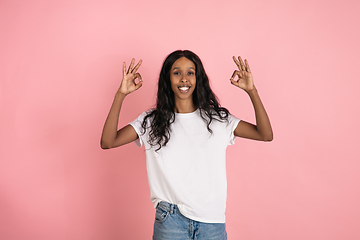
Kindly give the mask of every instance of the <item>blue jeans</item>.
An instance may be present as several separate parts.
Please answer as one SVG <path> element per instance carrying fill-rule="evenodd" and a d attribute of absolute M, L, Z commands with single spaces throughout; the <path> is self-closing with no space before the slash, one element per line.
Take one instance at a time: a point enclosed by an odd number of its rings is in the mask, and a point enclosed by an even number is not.
<path fill-rule="evenodd" d="M 165 202 L 160 202 L 157 207 L 156 212 L 155 219 L 153 236 L 153 240 L 187 240 L 191 239 L 196 240 L 227 240 L 227 235 L 225 227 L 225 223 L 205 223 L 192 220 L 182 215 L 176 205 Z"/>

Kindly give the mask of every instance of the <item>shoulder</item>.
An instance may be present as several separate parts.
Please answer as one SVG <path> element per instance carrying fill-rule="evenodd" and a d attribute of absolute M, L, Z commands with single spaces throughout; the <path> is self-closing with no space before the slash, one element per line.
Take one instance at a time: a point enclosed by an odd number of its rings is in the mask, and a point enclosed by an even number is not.
<path fill-rule="evenodd" d="M 136 120 L 141 120 L 141 121 L 145 119 L 148 115 L 151 115 L 154 111 L 154 109 L 150 109 L 145 111 L 144 111 L 138 116 Z"/>
<path fill-rule="evenodd" d="M 236 120 L 240 121 L 240 119 L 236 117 L 230 113 L 229 113 L 227 118 L 229 122 L 236 121 Z"/>
<path fill-rule="evenodd" d="M 135 126 L 133 127 L 137 126 L 139 129 L 140 127 L 146 118 L 146 121 L 149 121 L 148 117 L 147 117 L 150 113 L 151 115 L 152 109 L 149 110 L 143 111 L 135 120 L 130 123 L 130 125 Z"/>

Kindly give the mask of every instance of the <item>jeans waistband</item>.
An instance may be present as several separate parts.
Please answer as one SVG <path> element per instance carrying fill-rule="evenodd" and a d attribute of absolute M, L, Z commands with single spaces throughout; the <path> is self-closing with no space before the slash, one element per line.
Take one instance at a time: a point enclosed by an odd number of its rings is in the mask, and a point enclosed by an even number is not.
<path fill-rule="evenodd" d="M 163 201 L 161 201 L 157 206 L 157 208 L 161 207 L 164 210 L 170 212 L 170 214 L 174 214 L 174 213 L 179 211 L 178 206 L 175 204 L 170 203 Z"/>

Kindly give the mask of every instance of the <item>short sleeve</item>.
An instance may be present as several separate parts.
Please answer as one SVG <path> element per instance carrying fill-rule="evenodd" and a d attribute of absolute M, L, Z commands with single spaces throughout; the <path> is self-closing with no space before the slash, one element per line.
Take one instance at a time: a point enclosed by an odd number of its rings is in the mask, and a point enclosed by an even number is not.
<path fill-rule="evenodd" d="M 143 134 L 141 134 L 142 126 L 141 126 L 144 119 L 147 113 L 146 111 L 144 112 L 138 116 L 138 118 L 128 124 L 131 125 L 133 127 L 136 132 L 138 136 L 138 139 L 134 141 L 137 146 L 140 147 L 142 146 L 144 142 L 143 138 Z"/>
<path fill-rule="evenodd" d="M 228 121 L 229 119 L 228 127 L 230 131 L 230 140 L 229 145 L 233 145 L 235 143 L 236 135 L 235 137 L 234 132 L 236 128 L 238 125 L 238 124 L 241 120 L 237 118 L 230 114 L 229 113 Z"/>

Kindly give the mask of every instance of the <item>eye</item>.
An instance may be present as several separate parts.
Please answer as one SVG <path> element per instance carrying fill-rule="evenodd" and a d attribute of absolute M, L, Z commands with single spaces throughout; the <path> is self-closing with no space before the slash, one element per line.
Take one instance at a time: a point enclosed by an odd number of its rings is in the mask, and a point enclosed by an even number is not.
<path fill-rule="evenodd" d="M 172 74 L 176 75 L 180 75 L 181 73 L 179 72 L 175 72 Z"/>
<path fill-rule="evenodd" d="M 192 71 L 190 72 L 188 72 L 187 75 L 192 75 L 196 74 Z"/>

